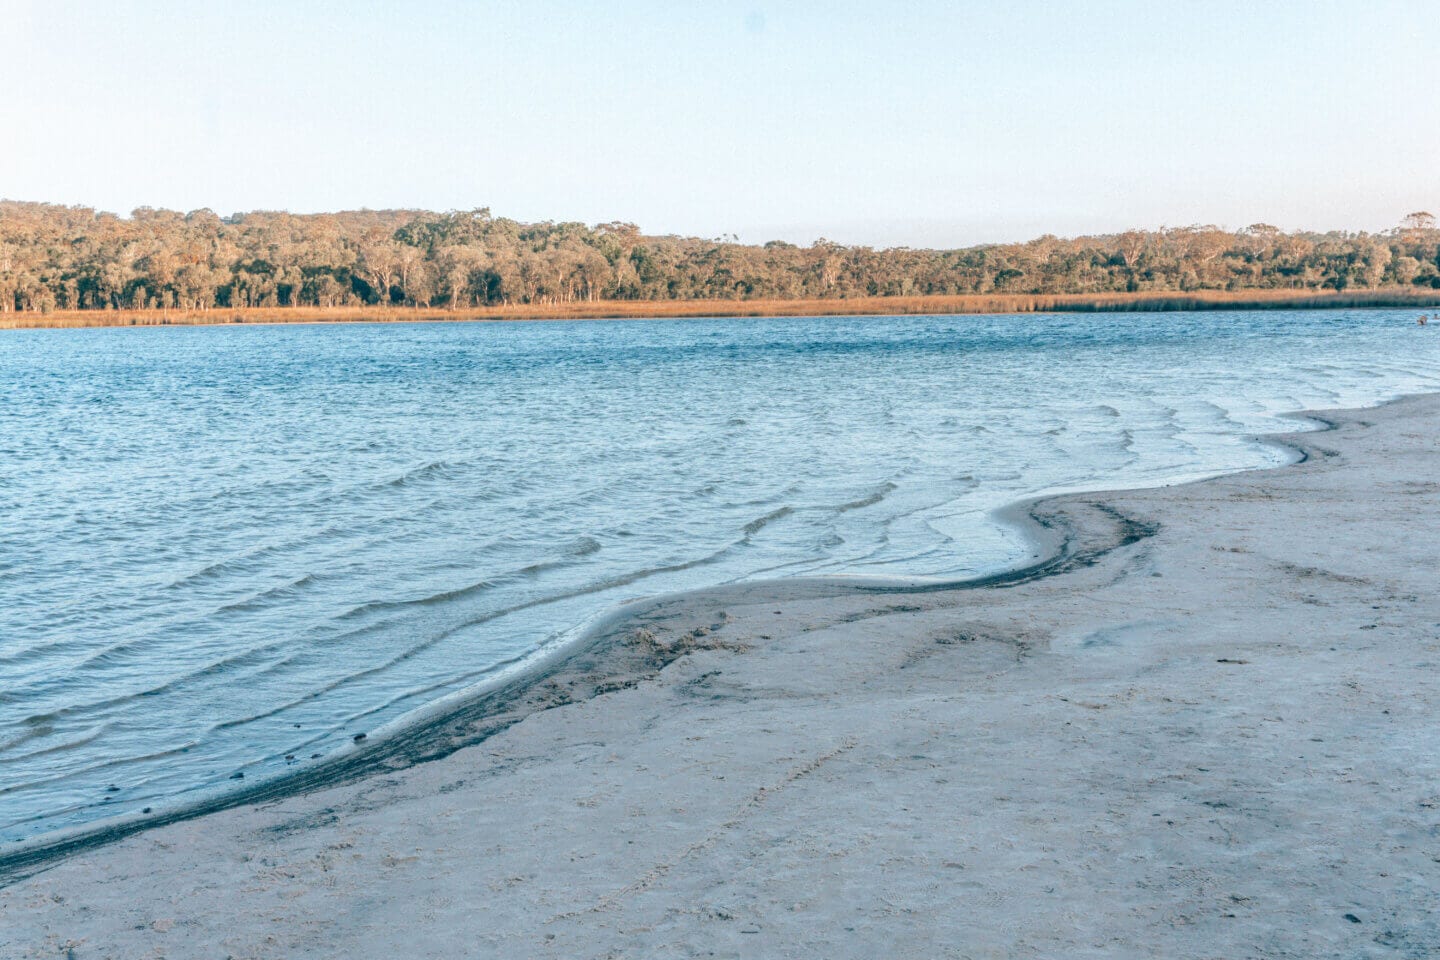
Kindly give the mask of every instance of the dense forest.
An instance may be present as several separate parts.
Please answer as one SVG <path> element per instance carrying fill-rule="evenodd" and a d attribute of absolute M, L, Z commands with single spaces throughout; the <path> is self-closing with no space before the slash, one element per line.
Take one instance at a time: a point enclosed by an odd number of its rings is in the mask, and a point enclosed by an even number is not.
<path fill-rule="evenodd" d="M 821 239 L 806 247 L 775 241 L 760 246 L 685 237 L 644 235 L 634 224 L 524 223 L 492 216 L 488 209 L 443 213 L 395 210 L 306 215 L 262 211 L 221 217 L 207 209 L 184 213 L 141 207 L 125 217 L 81 207 L 0 200 L 0 313 L 23 311 L 359 306 L 369 304 L 461 309 L 507 304 L 562 304 L 591 301 L 771 300 L 983 294 L 1090 294 L 1174 291 L 1440 289 L 1440 231 L 1430 213 L 1411 213 L 1396 229 L 1382 233 L 1288 233 L 1260 223 L 1232 233 L 1208 225 L 1065 239 L 1049 235 L 1021 244 L 995 244 L 948 250 L 846 246 Z"/>

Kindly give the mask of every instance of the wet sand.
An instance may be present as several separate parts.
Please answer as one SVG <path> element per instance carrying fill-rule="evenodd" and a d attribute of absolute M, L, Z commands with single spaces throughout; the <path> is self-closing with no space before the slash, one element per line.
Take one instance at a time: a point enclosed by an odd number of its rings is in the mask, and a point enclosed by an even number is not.
<path fill-rule="evenodd" d="M 1334 429 L 1286 438 L 1305 458 L 1295 465 L 1163 489 L 1056 497 L 1016 509 L 1037 536 L 1037 566 L 982 583 L 921 588 L 830 580 L 775 581 L 686 594 L 634 604 L 525 679 L 289 782 L 252 791 L 244 804 L 133 833 L 92 835 L 0 861 L 0 956 L 31 957 L 725 957 L 1218 957 L 1431 956 L 1440 948 L 1440 598 L 1440 463 L 1434 429 L 1440 398 L 1417 397 L 1372 410 L 1322 414 Z"/>

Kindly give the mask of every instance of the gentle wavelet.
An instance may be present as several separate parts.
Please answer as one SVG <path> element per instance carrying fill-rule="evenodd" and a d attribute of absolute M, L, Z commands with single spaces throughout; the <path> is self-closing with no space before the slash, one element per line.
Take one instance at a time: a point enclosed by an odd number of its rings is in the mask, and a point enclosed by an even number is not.
<path fill-rule="evenodd" d="M 0 839 L 11 840 L 226 789 L 233 776 L 272 777 L 512 665 L 602 611 L 632 597 L 753 577 L 837 573 L 958 578 L 1025 561 L 1032 548 L 992 518 L 998 506 L 1044 492 L 1167 483 L 1278 463 L 1283 455 L 1250 435 L 1293 428 L 1287 410 L 1368 404 L 1434 387 L 1440 375 L 1434 328 L 1418 329 L 1406 310 L 1194 313 L 194 328 L 7 331 L 0 338 L 0 490 L 6 505 L 0 533 Z"/>

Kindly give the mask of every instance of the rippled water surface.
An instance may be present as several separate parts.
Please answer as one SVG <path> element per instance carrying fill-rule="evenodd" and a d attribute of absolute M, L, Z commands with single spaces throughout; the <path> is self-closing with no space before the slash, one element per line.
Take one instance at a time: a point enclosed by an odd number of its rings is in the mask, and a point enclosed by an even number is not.
<path fill-rule="evenodd" d="M 626 598 L 750 577 L 835 572 L 954 577 L 1025 561 L 1029 547 L 989 517 L 994 507 L 1043 490 L 1154 484 L 1278 462 L 1281 454 L 1246 435 L 1288 427 L 1276 415 L 1301 408 L 1360 405 L 1436 386 L 1438 330 L 1416 328 L 1409 311 L 1314 312 L 180 328 L 0 332 L 0 835 L 9 840 L 221 789 L 240 771 L 251 780 L 284 772 L 286 753 L 308 758 L 481 679 Z"/>

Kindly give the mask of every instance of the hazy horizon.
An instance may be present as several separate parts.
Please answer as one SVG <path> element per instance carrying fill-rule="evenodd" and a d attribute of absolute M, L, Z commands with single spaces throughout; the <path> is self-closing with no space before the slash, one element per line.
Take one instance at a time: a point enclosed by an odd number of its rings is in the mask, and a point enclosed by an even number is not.
<path fill-rule="evenodd" d="M 1131 1 L 1068 10 L 1034 0 L 1011 5 L 915 3 L 881 12 L 865 4 L 718 4 L 699 11 L 641 2 L 599 12 L 565 1 L 514 7 L 449 0 L 418 10 L 391 3 L 228 4 L 202 10 L 172 2 L 112 4 L 0 0 L 11 41 L 0 82 L 9 92 L 11 149 L 0 153 L 0 191 L 15 199 L 90 206 L 123 214 L 136 207 L 310 213 L 363 208 L 467 209 L 484 206 L 519 221 L 633 221 L 648 233 L 809 243 L 818 238 L 878 247 L 956 247 L 1204 223 L 1232 230 L 1263 221 L 1288 230 L 1389 230 L 1409 211 L 1440 207 L 1440 110 L 1422 79 L 1440 39 L 1440 22 L 1424 2 L 1225 4 L 1159 10 Z"/>

